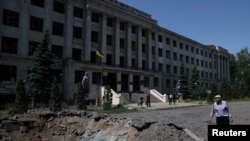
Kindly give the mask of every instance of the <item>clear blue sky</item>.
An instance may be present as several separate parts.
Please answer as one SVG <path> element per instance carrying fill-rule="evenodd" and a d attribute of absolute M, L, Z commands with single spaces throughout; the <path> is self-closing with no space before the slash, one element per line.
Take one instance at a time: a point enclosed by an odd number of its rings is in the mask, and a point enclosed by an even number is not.
<path fill-rule="evenodd" d="M 235 54 L 245 47 L 250 48 L 250 0 L 117 0 L 119 1 L 151 15 L 153 19 L 158 20 L 158 25 L 177 33 L 192 39 L 203 44 L 211 44 L 222 47 L 226 49 L 231 53 Z"/>

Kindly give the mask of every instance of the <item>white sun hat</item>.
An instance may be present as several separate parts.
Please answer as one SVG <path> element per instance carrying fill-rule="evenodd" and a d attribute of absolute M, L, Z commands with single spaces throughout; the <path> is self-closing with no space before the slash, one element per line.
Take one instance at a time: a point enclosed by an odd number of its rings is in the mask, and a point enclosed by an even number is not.
<path fill-rule="evenodd" d="M 220 95 L 216 95 L 215 98 L 221 98 L 221 96 Z"/>

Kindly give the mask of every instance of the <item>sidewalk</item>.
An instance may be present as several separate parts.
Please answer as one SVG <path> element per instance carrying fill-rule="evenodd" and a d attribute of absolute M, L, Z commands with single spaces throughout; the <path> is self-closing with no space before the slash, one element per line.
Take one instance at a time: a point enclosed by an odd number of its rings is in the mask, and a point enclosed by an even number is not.
<path fill-rule="evenodd" d="M 124 105 L 130 109 L 145 110 L 159 110 L 170 109 L 179 108 L 188 107 L 199 106 L 206 105 L 206 103 L 204 102 L 199 101 L 195 102 L 185 102 L 175 103 L 175 106 L 174 104 L 170 105 L 169 104 L 169 103 L 158 102 L 156 103 L 151 103 L 151 107 L 147 107 L 144 103 L 142 107 L 140 106 L 136 103 L 134 103 L 126 104 Z"/>

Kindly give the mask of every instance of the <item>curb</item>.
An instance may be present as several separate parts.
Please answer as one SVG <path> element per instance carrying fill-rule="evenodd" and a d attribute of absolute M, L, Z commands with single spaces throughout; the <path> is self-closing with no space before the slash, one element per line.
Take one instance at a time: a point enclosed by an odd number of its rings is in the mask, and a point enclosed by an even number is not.
<path fill-rule="evenodd" d="M 184 105 L 178 106 L 164 107 L 152 108 L 144 107 L 142 108 L 138 106 L 134 106 L 126 105 L 126 107 L 128 107 L 130 109 L 138 109 L 136 110 L 140 111 L 144 110 L 142 111 L 147 110 L 168 110 L 182 108 L 194 107 L 199 106 L 203 106 L 208 104 L 193 104 L 191 105 Z"/>

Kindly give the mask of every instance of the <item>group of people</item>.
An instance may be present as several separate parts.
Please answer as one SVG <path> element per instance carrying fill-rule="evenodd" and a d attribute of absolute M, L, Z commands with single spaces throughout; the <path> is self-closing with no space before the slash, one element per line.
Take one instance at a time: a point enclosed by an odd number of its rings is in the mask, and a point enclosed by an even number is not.
<path fill-rule="evenodd" d="M 150 96 L 151 98 L 150 93 L 149 91 L 146 96 L 146 102 L 145 103 L 147 107 L 151 107 L 151 105 Z M 138 104 L 142 107 L 143 105 L 144 99 L 143 101 L 143 97 L 141 94 L 140 99 Z"/>
<path fill-rule="evenodd" d="M 228 125 L 231 123 L 233 123 L 233 118 L 231 112 L 227 103 L 225 100 L 222 100 L 220 95 L 217 95 L 213 98 L 215 98 L 215 102 L 213 103 L 212 107 L 208 121 L 208 123 L 212 123 L 212 120 L 215 115 L 216 118 L 216 124 L 219 125 Z M 82 83 L 84 91 L 84 97 L 85 101 L 88 97 L 89 89 L 89 83 L 88 74 L 86 71 L 84 77 L 83 75 Z M 169 104 L 170 106 L 173 102 L 174 105 L 178 99 L 176 94 L 170 94 L 168 96 Z M 151 107 L 150 92 L 148 92 L 146 96 L 146 103 L 147 107 Z M 143 97 L 141 94 L 140 98 L 139 103 L 142 108 L 143 105 Z M 129 95 L 131 102 L 131 92 Z"/>
<path fill-rule="evenodd" d="M 168 97 L 169 105 L 170 105 L 174 104 L 175 106 L 175 104 L 178 99 L 176 95 L 177 94 L 169 94 Z"/>
<path fill-rule="evenodd" d="M 230 110 L 228 105 L 226 101 L 221 99 L 221 97 L 220 95 L 216 95 L 215 97 L 215 101 L 212 106 L 211 113 L 210 111 L 210 116 L 208 120 L 208 123 L 212 123 L 212 120 L 215 115 L 216 118 L 216 124 L 219 125 L 228 125 L 234 121 Z M 169 105 L 173 104 L 171 103 L 175 104 L 176 100 L 178 99 L 176 95 L 169 94 L 168 97 L 169 101 Z M 146 99 L 146 103 L 147 107 L 149 107 L 151 106 L 150 99 L 150 93 L 147 93 Z M 142 108 L 143 105 L 143 96 L 140 96 L 140 101 L 139 103 Z"/>
<path fill-rule="evenodd" d="M 173 94 L 170 94 L 168 95 L 169 105 L 174 104 L 175 104 L 178 99 L 177 95 Z M 150 107 L 151 106 L 150 97 L 150 93 L 147 93 L 146 98 L 146 102 L 145 103 L 147 107 Z M 141 94 L 138 105 L 140 105 L 142 107 L 144 102 L 143 97 Z"/>

